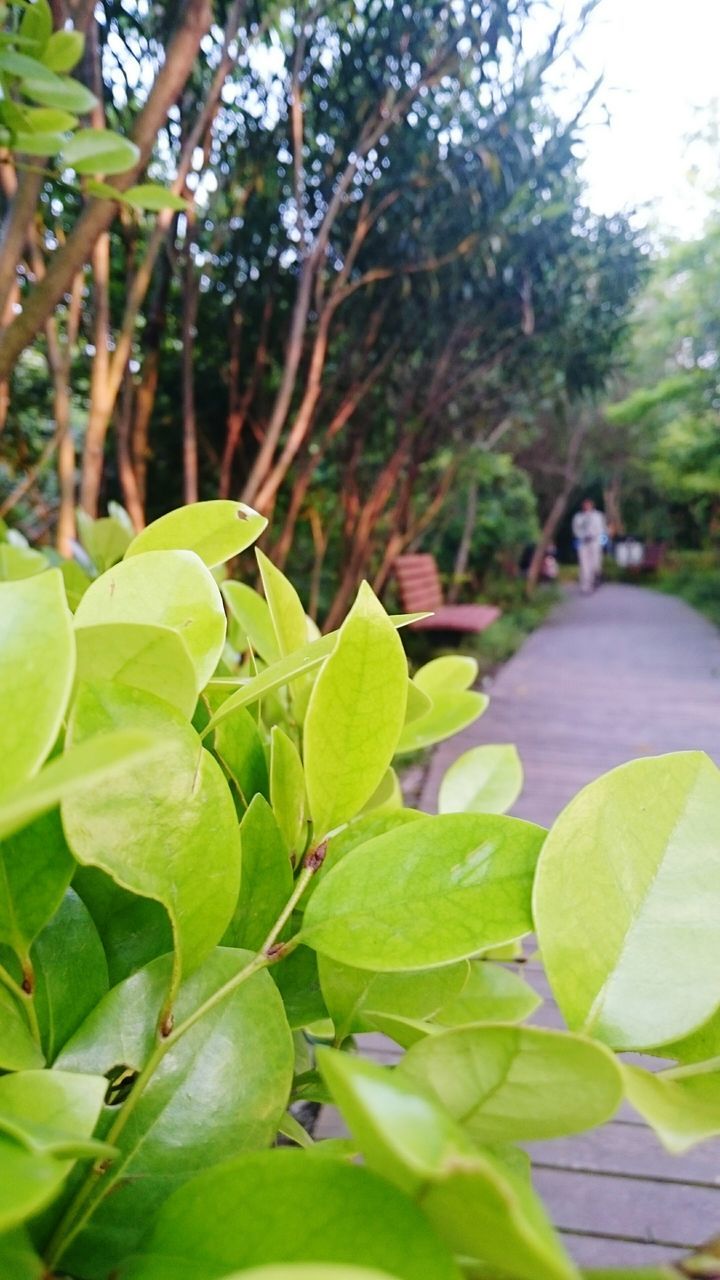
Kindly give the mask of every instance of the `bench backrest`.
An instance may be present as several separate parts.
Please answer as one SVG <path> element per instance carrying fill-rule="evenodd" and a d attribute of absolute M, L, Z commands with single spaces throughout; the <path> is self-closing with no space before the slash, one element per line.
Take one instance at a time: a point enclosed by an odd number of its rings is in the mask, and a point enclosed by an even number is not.
<path fill-rule="evenodd" d="M 429 554 L 411 554 L 398 557 L 393 564 L 400 591 L 403 609 L 407 612 L 421 612 L 439 609 L 443 603 L 442 590 L 435 558 Z"/>

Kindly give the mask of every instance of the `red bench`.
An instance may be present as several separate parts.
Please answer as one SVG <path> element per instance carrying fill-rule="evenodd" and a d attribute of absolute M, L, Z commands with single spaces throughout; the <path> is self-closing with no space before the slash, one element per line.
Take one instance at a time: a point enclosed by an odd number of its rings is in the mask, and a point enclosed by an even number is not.
<path fill-rule="evenodd" d="M 412 554 L 398 557 L 394 563 L 394 571 L 399 585 L 403 611 L 408 612 L 433 612 L 431 616 L 412 624 L 413 628 L 427 630 L 445 630 L 476 633 L 484 632 L 500 615 L 501 610 L 494 606 L 483 604 L 444 604 L 436 561 L 431 554 Z"/>

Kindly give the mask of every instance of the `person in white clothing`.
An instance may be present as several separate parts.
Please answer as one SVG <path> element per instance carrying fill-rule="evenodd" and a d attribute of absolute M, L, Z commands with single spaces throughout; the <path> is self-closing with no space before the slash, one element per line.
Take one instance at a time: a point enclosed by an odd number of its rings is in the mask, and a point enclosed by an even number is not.
<path fill-rule="evenodd" d="M 575 514 L 572 524 L 573 535 L 577 543 L 581 592 L 585 594 L 590 593 L 596 586 L 601 573 L 603 540 L 606 530 L 604 514 L 596 508 L 592 499 L 586 498 L 582 504 L 581 510 Z"/>

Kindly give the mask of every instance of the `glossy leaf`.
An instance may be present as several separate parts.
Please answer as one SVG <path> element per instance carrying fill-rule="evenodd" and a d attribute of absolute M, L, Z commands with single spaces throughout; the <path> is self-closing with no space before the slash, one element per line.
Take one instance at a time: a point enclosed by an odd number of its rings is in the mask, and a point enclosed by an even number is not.
<path fill-rule="evenodd" d="M 388 1178 L 408 1195 L 416 1198 L 440 1236 L 462 1258 L 500 1267 L 502 1271 L 527 1280 L 564 1280 L 577 1275 L 525 1178 L 487 1152 L 478 1152 L 441 1107 L 398 1073 L 349 1055 L 318 1049 L 318 1061 L 342 1113 L 370 1168 Z"/>
<path fill-rule="evenodd" d="M 451 1115 L 459 1120 L 476 1141 L 487 1143 L 520 1141 L 555 1137 L 582 1131 L 606 1122 L 615 1113 L 622 1099 L 622 1082 L 617 1062 L 603 1046 L 572 1035 L 539 1028 L 490 1024 L 455 1028 L 421 1041 L 407 1053 L 398 1070 L 421 1086 L 432 1089 Z"/>
<path fill-rule="evenodd" d="M 93 1149 L 89 1142 L 100 1112 L 107 1082 L 102 1077 L 50 1071 L 25 1071 L 0 1077 L 0 1232 L 12 1229 L 44 1207 L 58 1192 L 77 1155 Z"/>
<path fill-rule="evenodd" d="M 490 946 L 521 936 L 531 929 L 530 895 L 535 863 L 545 834 L 541 828 L 512 818 L 472 815 L 444 815 L 411 823 L 356 848 L 329 872 L 309 900 L 303 928 L 303 941 L 336 960 L 382 971 L 424 969 L 462 959 Z"/>
<path fill-rule="evenodd" d="M 43 63 L 52 70 L 58 73 L 65 73 L 71 71 L 77 64 L 82 56 L 84 47 L 84 36 L 79 31 L 57 31 L 51 35 L 43 51 L 42 58 Z"/>
<path fill-rule="evenodd" d="M 134 534 L 126 526 L 123 521 L 111 516 L 94 519 L 87 515 L 82 509 L 78 509 L 76 516 L 79 538 L 82 546 L 86 550 L 98 572 L 103 573 L 111 568 L 121 560 Z"/>
<path fill-rule="evenodd" d="M 39 775 L 0 799 L 0 839 L 4 840 L 64 799 L 108 784 L 132 762 L 145 767 L 158 756 L 158 739 L 140 730 L 128 730 L 107 734 L 66 751 L 43 768 Z"/>
<path fill-rule="evenodd" d="M 304 757 L 308 799 L 316 836 L 321 837 L 356 815 L 375 791 L 391 761 L 404 720 L 407 695 L 407 665 L 402 645 L 394 626 L 366 583 L 362 585 L 353 608 L 339 632 L 337 643 L 315 683 L 308 706 L 304 731 Z"/>
<path fill-rule="evenodd" d="M 259 950 L 290 896 L 293 888 L 293 878 L 288 849 L 272 810 L 263 796 L 255 794 L 243 819 L 240 829 L 242 856 L 242 871 L 240 895 L 232 918 L 223 938 L 224 945 Z"/>
<path fill-rule="evenodd" d="M 10 583 L 0 583 L 0 792 L 7 792 L 33 775 L 48 755 L 58 735 L 72 687 L 75 665 L 74 638 L 61 575 L 56 569 L 30 578 Z"/>
<path fill-rule="evenodd" d="M 656 1050 L 658 1057 L 676 1059 L 679 1063 L 688 1065 L 703 1062 L 713 1058 L 720 1058 L 720 1011 L 716 1010 L 711 1017 L 696 1030 L 683 1038 L 665 1043 Z"/>
<path fill-rule="evenodd" d="M 214 732 L 213 750 L 231 777 L 243 810 L 247 809 L 253 797 L 258 793 L 268 797 L 270 788 L 266 753 L 257 724 L 249 712 L 243 708 L 238 708 L 233 714 L 222 721 Z"/>
<path fill-rule="evenodd" d="M 513 1023 L 525 1020 L 542 1002 L 536 993 L 520 976 L 498 964 L 487 961 L 471 961 L 469 977 L 459 994 L 440 1009 L 434 1016 L 434 1021 L 444 1026 L 452 1027 L 477 1022 L 503 1022 Z"/>
<path fill-rule="evenodd" d="M 445 773 L 440 785 L 438 801 L 438 812 L 460 812 L 505 813 L 516 801 L 522 789 L 523 773 L 520 758 L 515 747 L 511 745 L 484 745 L 473 748 L 457 758 Z"/>
<path fill-rule="evenodd" d="M 431 710 L 405 725 L 396 748 L 397 754 L 417 751 L 444 740 L 472 724 L 486 710 L 489 701 L 486 695 L 473 691 L 451 691 L 440 691 L 434 696 Z"/>
<path fill-rule="evenodd" d="M 305 1151 L 284 1150 L 243 1156 L 198 1176 L 165 1203 L 137 1259 L 127 1266 L 127 1280 L 220 1280 L 232 1271 L 267 1264 L 294 1262 L 353 1264 L 360 1257 L 368 1268 L 379 1268 L 402 1280 L 460 1280 L 460 1274 L 451 1256 L 412 1203 L 388 1183 L 366 1170 L 334 1160 L 318 1160 Z M 228 1231 L 224 1225 L 230 1222 L 242 1223 L 242 1231 Z"/>
<path fill-rule="evenodd" d="M 45 1060 L 42 1051 L 30 1032 L 28 1021 L 17 1000 L 4 986 L 0 986 L 0 1068 L 4 1071 L 16 1071 L 43 1067 Z"/>
<path fill-rule="evenodd" d="M 221 590 L 231 617 L 241 630 L 242 647 L 249 643 L 252 649 L 265 663 L 270 664 L 279 661 L 280 653 L 268 602 L 247 584 L 228 580 L 222 584 Z"/>
<path fill-rule="evenodd" d="M 223 649 L 226 623 L 221 596 L 212 575 L 192 551 L 155 551 L 117 564 L 92 583 L 80 602 L 75 616 L 78 626 L 127 622 L 165 626 L 177 631 L 187 647 L 195 668 L 198 688 L 203 688 L 214 671 Z"/>
<path fill-rule="evenodd" d="M 269 970 L 281 994 L 290 1026 L 294 1030 L 306 1027 L 328 1017 L 328 1013 L 321 992 L 316 953 L 307 947 L 299 946 L 282 963 Z"/>
<path fill-rule="evenodd" d="M 308 643 L 307 623 L 304 610 L 296 590 L 282 572 L 258 549 L 256 554 L 280 656 L 285 657 L 303 647 Z"/>
<path fill-rule="evenodd" d="M 549 980 L 568 1025 L 597 1037 L 616 1049 L 649 1048 L 687 1034 L 705 1022 L 717 1007 L 718 991 L 715 975 L 720 964 L 720 934 L 717 928 L 720 899 L 720 771 L 703 753 L 689 752 L 634 761 L 615 770 L 586 787 L 563 811 L 549 834 L 538 869 L 534 901 L 538 936 Z"/>
<path fill-rule="evenodd" d="M 309 897 L 332 869 L 357 847 L 366 845 L 376 837 L 398 829 L 426 817 L 421 811 L 410 809 L 400 809 L 392 811 L 364 813 L 329 840 L 325 860 L 308 887 Z"/>
<path fill-rule="evenodd" d="M 124 173 L 136 165 L 140 157 L 140 150 L 131 140 L 109 130 L 89 128 L 78 130 L 64 148 L 63 157 L 65 164 L 71 167 L 79 174 L 111 174 Z"/>
<path fill-rule="evenodd" d="M 96 867 L 78 867 L 73 880 L 73 887 L 89 911 L 103 946 L 110 986 L 114 986 L 159 956 L 172 951 L 173 945 L 172 927 L 167 912 L 159 902 L 138 896 L 121 887 L 108 875 Z"/>
<path fill-rule="evenodd" d="M 36 985 L 35 1004 L 44 1050 L 48 1061 L 52 1063 L 60 1049 L 108 990 L 108 968 L 101 941 L 89 912 L 77 894 L 69 890 L 56 913 L 40 933 L 33 946 L 31 953 Z"/>
<path fill-rule="evenodd" d="M 154 694 L 174 706 L 187 718 L 191 717 L 196 703 L 198 690 L 194 665 L 181 635 L 168 627 L 126 622 L 76 627 L 77 661 L 78 677 L 84 681 L 111 680 Z"/>
<path fill-rule="evenodd" d="M 214 500 L 196 503 L 174 510 L 154 521 L 132 539 L 125 553 L 126 558 L 151 551 L 176 550 L 194 551 L 209 569 L 229 560 L 254 543 L 267 526 L 267 519 L 242 503 L 226 500 Z"/>
<path fill-rule="evenodd" d="M 14 545 L 3 542 L 0 546 L 0 582 L 11 582 L 32 577 L 47 570 L 48 564 L 44 556 L 40 553 L 28 547 Z"/>
<path fill-rule="evenodd" d="M 468 977 L 467 961 L 424 972 L 406 973 L 380 973 L 354 968 L 320 956 L 319 971 L 321 987 L 327 1009 L 335 1025 L 337 1040 L 344 1040 L 348 1035 L 369 1029 L 365 1013 L 386 1012 L 413 1019 L 423 1019 L 434 1015 L 462 991 Z"/>
<path fill-rule="evenodd" d="M 107 1175 L 107 1191 L 89 1227 L 67 1254 L 64 1265 L 82 1275 L 107 1274 L 135 1245 L 166 1204 L 169 1194 L 201 1169 L 214 1166 L 240 1152 L 270 1145 L 287 1105 L 293 1066 L 293 1044 L 280 997 L 268 974 L 260 971 L 217 1005 L 168 1049 L 160 1068 L 151 1079 L 118 1140 L 120 1154 Z M 157 1019 L 170 976 L 171 957 L 162 957 L 110 991 L 65 1048 L 56 1065 L 61 1068 L 106 1073 L 120 1065 L 139 1071 L 156 1045 Z M 248 963 L 250 952 L 218 948 L 180 991 L 176 1008 L 176 1026 Z M 118 1109 L 106 1106 L 101 1131 L 106 1132 Z"/>
<path fill-rule="evenodd" d="M 467 655 L 444 655 L 427 663 L 418 670 L 414 677 L 414 683 L 432 701 L 440 694 L 451 691 L 463 691 L 471 688 L 477 678 L 479 670 L 477 660 Z"/>
<path fill-rule="evenodd" d="M 20 955 L 27 954 L 33 940 L 60 905 L 76 865 L 65 840 L 59 815 L 56 810 L 43 816 L 0 844 L 0 942 L 7 944 Z"/>
<path fill-rule="evenodd" d="M 240 851 L 237 821 L 231 795 L 219 765 L 202 747 L 196 733 L 170 705 L 137 690 L 114 684 L 82 685 L 76 700 L 70 727 L 71 741 L 81 743 L 101 732 L 132 724 L 154 733 L 163 739 L 162 765 L 152 770 L 131 763 L 116 775 L 111 792 L 88 792 L 63 804 L 63 821 L 68 842 L 78 862 L 105 870 L 125 888 L 163 903 L 173 924 L 176 954 L 175 980 L 198 965 L 221 938 L 230 919 L 240 886 Z"/>
<path fill-rule="evenodd" d="M 301 760 L 294 744 L 281 728 L 274 726 L 271 733 L 270 784 L 270 796 L 273 812 L 286 846 L 295 865 L 304 850 L 307 837 L 306 812 L 306 784 Z"/>
<path fill-rule="evenodd" d="M 674 1154 L 681 1154 L 700 1142 L 720 1134 L 720 1072 L 715 1064 L 699 1064 L 694 1070 L 689 1068 L 653 1073 L 623 1064 L 622 1069 L 627 1099 L 654 1130 L 667 1150 Z"/>

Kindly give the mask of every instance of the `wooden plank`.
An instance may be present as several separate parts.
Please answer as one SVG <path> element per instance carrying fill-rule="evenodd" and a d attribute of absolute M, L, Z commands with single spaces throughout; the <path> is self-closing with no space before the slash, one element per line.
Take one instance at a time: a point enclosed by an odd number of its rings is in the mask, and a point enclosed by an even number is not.
<path fill-rule="evenodd" d="M 702 1144 L 681 1158 L 667 1154 L 653 1134 L 642 1124 L 631 1125 L 613 1121 L 602 1128 L 567 1138 L 528 1144 L 527 1149 L 536 1167 L 562 1168 L 587 1173 L 615 1174 L 630 1179 L 643 1177 L 665 1182 L 683 1182 L 720 1188 L 720 1141 Z"/>

